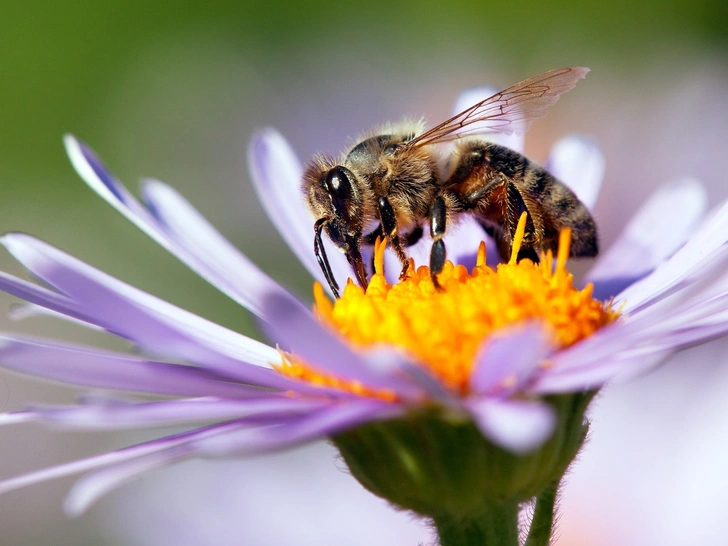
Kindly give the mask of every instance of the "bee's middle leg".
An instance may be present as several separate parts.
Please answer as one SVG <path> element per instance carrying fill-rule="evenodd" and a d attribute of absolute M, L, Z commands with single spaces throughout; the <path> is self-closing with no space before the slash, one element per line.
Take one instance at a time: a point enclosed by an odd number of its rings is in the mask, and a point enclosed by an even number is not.
<path fill-rule="evenodd" d="M 418 242 L 423 237 L 423 230 L 422 226 L 417 226 L 409 232 L 404 234 L 400 239 L 405 248 L 412 246 Z M 362 237 L 361 241 L 363 245 L 373 246 L 378 238 L 383 236 L 383 229 L 381 224 L 379 224 L 376 229 Z M 370 267 L 373 273 L 375 270 L 375 255 L 372 253 Z"/>
<path fill-rule="evenodd" d="M 400 274 L 400 280 L 405 279 L 409 266 L 409 260 L 404 250 L 404 246 L 401 241 L 398 232 L 394 210 L 386 196 L 382 196 L 378 198 L 378 204 L 382 229 L 384 233 L 389 239 L 402 267 Z"/>
<path fill-rule="evenodd" d="M 446 258 L 446 248 L 443 239 L 446 229 L 447 210 L 445 200 L 441 194 L 435 200 L 430 211 L 430 233 L 433 240 L 430 256 L 430 269 L 432 282 L 437 289 L 441 288 L 436 275 L 442 271 Z"/>
<path fill-rule="evenodd" d="M 412 246 L 418 242 L 419 242 L 423 235 L 423 230 L 422 226 L 417 226 L 400 238 L 405 248 Z M 377 238 L 383 235 L 382 225 L 380 224 L 370 233 L 363 236 L 361 240 L 363 244 L 371 246 L 375 244 Z"/>
<path fill-rule="evenodd" d="M 368 246 L 372 246 L 375 245 L 377 239 L 383 236 L 382 224 L 379 224 L 373 231 L 363 236 L 361 240 L 361 243 Z"/>

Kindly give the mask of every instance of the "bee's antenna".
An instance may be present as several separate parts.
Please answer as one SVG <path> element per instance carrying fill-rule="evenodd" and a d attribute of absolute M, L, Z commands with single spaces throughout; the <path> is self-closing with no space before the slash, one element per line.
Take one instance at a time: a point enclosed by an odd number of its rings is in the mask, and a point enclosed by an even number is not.
<path fill-rule="evenodd" d="M 321 233 L 324 226 L 328 220 L 327 218 L 320 218 L 315 222 L 314 229 L 315 233 L 314 244 L 314 250 L 318 263 L 334 295 L 337 299 L 340 298 L 339 289 L 330 266 L 321 237 Z"/>

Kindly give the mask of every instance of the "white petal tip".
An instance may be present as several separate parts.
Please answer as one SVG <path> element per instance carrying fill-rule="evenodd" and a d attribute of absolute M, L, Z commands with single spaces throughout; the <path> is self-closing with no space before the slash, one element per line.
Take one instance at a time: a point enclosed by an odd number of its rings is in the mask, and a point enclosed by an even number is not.
<path fill-rule="evenodd" d="M 553 433 L 556 423 L 556 416 L 552 407 L 542 402 L 530 402 L 486 399 L 468 404 L 471 412 L 482 433 L 495 444 L 507 450 L 520 455 L 526 454 L 540 447 Z"/>
<path fill-rule="evenodd" d="M 65 133 L 62 138 L 63 140 L 64 146 L 68 149 L 72 147 L 78 146 L 79 142 L 78 140 L 73 134 L 69 133 Z"/>
<path fill-rule="evenodd" d="M 269 146 L 274 143 L 285 142 L 283 135 L 276 129 L 272 127 L 263 127 L 258 129 L 252 134 L 250 146 L 251 150 L 256 148 L 259 146 Z"/>
<path fill-rule="evenodd" d="M 75 499 L 72 500 L 67 496 L 63 503 L 63 510 L 65 514 L 69 518 L 74 519 L 79 517 L 85 513 L 90 506 L 87 504 L 83 504 Z"/>
<path fill-rule="evenodd" d="M 593 139 L 582 135 L 572 134 L 561 139 L 554 145 L 547 164 L 547 169 L 557 178 L 567 185 L 589 209 L 593 209 L 598 197 L 606 168 L 606 161 L 601 149 Z"/>
<path fill-rule="evenodd" d="M 0 236 L 0 244 L 4 246 L 10 253 L 17 257 L 17 251 L 19 250 L 19 246 L 23 244 L 24 240 L 26 240 L 31 237 L 26 234 L 18 232 L 10 232 L 4 234 Z"/>
<path fill-rule="evenodd" d="M 66 152 L 75 170 L 83 177 L 82 171 L 87 163 L 87 162 L 82 149 L 82 143 L 74 136 L 70 134 L 65 134 L 63 137 L 63 141 Z"/>

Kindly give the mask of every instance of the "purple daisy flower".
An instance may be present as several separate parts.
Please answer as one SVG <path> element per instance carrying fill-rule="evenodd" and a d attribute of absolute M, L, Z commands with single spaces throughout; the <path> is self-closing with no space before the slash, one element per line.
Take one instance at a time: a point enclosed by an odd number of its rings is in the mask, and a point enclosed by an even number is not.
<path fill-rule="evenodd" d="M 282 449 L 322 437 L 334 438 L 355 475 L 357 431 L 379 423 L 406 421 L 411 412 L 437 410 L 471 421 L 483 439 L 523 459 L 555 441 L 559 431 L 575 424 L 564 417 L 559 396 L 592 393 L 607 382 L 640 373 L 680 349 L 728 332 L 728 282 L 723 274 L 728 240 L 728 204 L 705 216 L 706 197 L 700 184 L 688 179 L 663 188 L 640 210 L 614 245 L 598 259 L 586 278 L 597 298 L 614 302 L 604 308 L 611 318 L 573 343 L 557 345 L 542 320 L 523 320 L 481 340 L 470 373 L 459 388 L 446 381 L 409 349 L 386 340 L 364 348 L 331 328 L 335 318 L 320 293 L 315 314 L 240 253 L 175 190 L 156 179 L 144 182 L 142 204 L 119 182 L 85 144 L 67 136 L 66 149 L 79 175 L 105 200 L 193 270 L 258 317 L 274 346 L 256 341 L 176 307 L 108 275 L 31 236 L 12 232 L 0 242 L 43 286 L 0 272 L 0 289 L 30 303 L 29 312 L 49 312 L 124 338 L 140 350 L 136 355 L 6 333 L 0 337 L 0 363 L 9 369 L 77 385 L 173 397 L 151 402 L 89 398 L 72 407 L 36 407 L 0 416 L 0 424 L 37 421 L 75 429 L 115 429 L 198 424 L 196 428 L 124 449 L 1 481 L 0 492 L 71 474 L 87 472 L 67 496 L 66 510 L 77 515 L 103 494 L 143 472 L 193 457 L 227 457 Z M 304 206 L 290 196 L 298 194 L 303 166 L 281 135 L 269 128 L 256 134 L 250 147 L 250 168 L 261 202 L 287 243 L 316 280 L 326 286 L 312 249 L 313 220 Z M 595 204 L 605 165 L 596 145 L 581 137 L 568 137 L 556 144 L 547 165 L 551 172 L 571 187 L 589 208 Z M 484 235 L 478 226 L 466 220 L 447 240 L 453 262 L 483 268 L 484 253 L 475 251 Z M 351 276 L 346 258 L 324 241 L 335 278 Z M 425 238 L 409 252 L 417 263 L 425 263 L 430 241 Z M 540 275 L 571 280 L 560 260 L 555 273 L 543 270 Z M 300 361 L 309 364 L 317 373 L 289 373 Z M 583 439 L 583 429 L 571 431 L 578 444 L 570 447 L 568 463 Z M 378 263 L 396 260 L 380 247 Z M 508 145 L 520 152 L 523 140 L 512 138 Z M 429 432 L 440 426 L 429 422 L 421 426 Z M 385 266 L 383 271 L 398 272 L 398 266 Z M 583 407 L 575 419 L 581 428 Z"/>

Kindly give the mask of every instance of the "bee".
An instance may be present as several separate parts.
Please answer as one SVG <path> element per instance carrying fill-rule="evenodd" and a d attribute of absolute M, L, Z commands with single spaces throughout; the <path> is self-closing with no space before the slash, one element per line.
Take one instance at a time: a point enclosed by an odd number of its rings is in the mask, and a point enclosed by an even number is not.
<path fill-rule="evenodd" d="M 362 246 L 374 244 L 377 237 L 385 237 L 402 265 L 400 279 L 407 274 L 409 261 L 405 249 L 419 240 L 427 223 L 431 237 L 430 268 L 433 284 L 439 288 L 437 277 L 446 261 L 445 233 L 463 214 L 471 214 L 495 240 L 501 257 L 508 259 L 519 218 L 526 212 L 526 231 L 518 257 L 538 261 L 538 252 L 556 248 L 560 231 L 569 227 L 572 232 L 571 256 L 590 257 L 598 253 L 596 226 L 591 214 L 570 189 L 540 166 L 515 151 L 473 136 L 489 132 L 512 134 L 525 132 L 534 120 L 545 115 L 561 94 L 572 89 L 588 72 L 588 68 L 572 67 L 549 71 L 516 84 L 470 107 L 426 131 L 421 124 L 406 122 L 389 126 L 362 139 L 338 160 L 324 155 L 315 156 L 303 172 L 302 191 L 314 218 L 314 253 L 333 294 L 338 298 L 339 290 L 322 243 L 322 231 L 345 254 L 358 283 L 366 289 L 368 280 L 361 252 Z M 448 159 L 442 162 L 438 144 L 455 142 Z"/>

